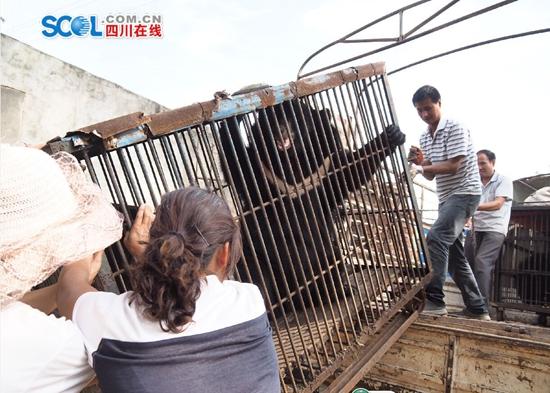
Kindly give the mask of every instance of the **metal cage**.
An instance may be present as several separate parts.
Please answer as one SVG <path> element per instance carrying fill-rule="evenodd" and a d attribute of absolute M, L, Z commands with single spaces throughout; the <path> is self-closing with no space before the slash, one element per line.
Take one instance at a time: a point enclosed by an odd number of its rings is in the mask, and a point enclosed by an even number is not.
<path fill-rule="evenodd" d="M 495 267 L 495 281 L 493 299 L 498 311 L 498 319 L 503 320 L 503 310 L 507 308 L 535 312 L 543 316 L 550 315 L 550 206 L 541 206 L 522 204 L 512 208 L 509 230 L 504 242 L 500 255 Z"/>
<path fill-rule="evenodd" d="M 241 226 L 244 250 L 234 279 L 253 282 L 259 286 L 266 300 L 279 360 L 283 391 L 313 391 L 324 385 L 331 391 L 349 390 L 415 319 L 423 302 L 422 289 L 429 275 L 421 223 L 402 147 L 391 149 L 385 129 L 396 121 L 383 62 L 351 68 L 274 87 L 262 87 L 232 96 L 217 92 L 214 100 L 148 116 L 138 113 L 96 124 L 71 133 L 48 144 L 50 151 L 68 150 L 83 162 L 91 179 L 109 194 L 114 204 L 124 215 L 126 225 L 130 226 L 137 207 L 145 201 L 156 206 L 164 193 L 190 184 L 210 189 L 227 200 Z M 131 289 L 126 269 L 132 262 L 120 242 L 106 250 L 108 262 L 99 278 L 101 287 L 117 292 Z"/>

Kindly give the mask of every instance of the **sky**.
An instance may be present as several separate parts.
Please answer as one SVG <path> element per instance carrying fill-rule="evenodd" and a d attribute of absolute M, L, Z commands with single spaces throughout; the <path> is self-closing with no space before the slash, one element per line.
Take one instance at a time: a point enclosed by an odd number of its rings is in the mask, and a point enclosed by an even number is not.
<path fill-rule="evenodd" d="M 235 91 L 243 86 L 259 82 L 276 85 L 295 80 L 298 70 L 307 57 L 321 47 L 389 12 L 413 2 L 413 0 L 240 0 L 236 1 L 222 0 L 2 0 L 0 12 L 2 32 L 45 52 L 170 108 L 175 108 L 210 99 L 217 90 Z M 476 149 L 492 149 L 497 155 L 496 169 L 513 179 L 550 172 L 550 127 L 548 121 L 550 106 L 550 32 L 476 48 L 449 56 L 391 75 L 389 81 L 399 124 L 407 136 L 407 145 L 416 144 L 425 128 L 411 102 L 412 93 L 423 84 L 435 85 L 441 91 L 443 115 L 461 121 L 471 129 Z M 404 45 L 339 67 L 384 61 L 389 71 L 431 55 L 472 43 L 505 35 L 550 27 L 550 0 L 519 0 L 497 10 Z M 106 39 L 89 37 L 47 38 L 42 35 L 41 19 L 47 15 L 94 16 L 119 15 L 162 15 L 162 39 Z M 310 71 L 374 49 L 373 44 L 343 44 L 326 52 L 305 68 Z M 462 0 L 425 27 L 429 28 L 498 2 L 494 0 Z M 433 0 L 404 14 L 404 30 L 409 29 L 425 17 L 449 2 L 449 0 Z M 399 19 L 395 18 L 360 34 L 356 38 L 395 37 L 398 33 Z"/>

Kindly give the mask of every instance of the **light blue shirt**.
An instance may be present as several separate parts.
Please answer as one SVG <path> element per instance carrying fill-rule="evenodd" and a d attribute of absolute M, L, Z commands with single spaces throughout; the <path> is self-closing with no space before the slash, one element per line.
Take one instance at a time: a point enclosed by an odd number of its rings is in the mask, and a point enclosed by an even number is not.
<path fill-rule="evenodd" d="M 482 193 L 480 203 L 484 203 L 493 201 L 498 197 L 505 197 L 505 202 L 499 210 L 487 211 L 476 211 L 473 218 L 474 228 L 475 232 L 498 232 L 507 235 L 508 231 L 508 226 L 510 218 L 513 193 L 513 185 L 511 180 L 506 177 L 494 172 L 493 176 L 487 184 L 482 186 Z"/>

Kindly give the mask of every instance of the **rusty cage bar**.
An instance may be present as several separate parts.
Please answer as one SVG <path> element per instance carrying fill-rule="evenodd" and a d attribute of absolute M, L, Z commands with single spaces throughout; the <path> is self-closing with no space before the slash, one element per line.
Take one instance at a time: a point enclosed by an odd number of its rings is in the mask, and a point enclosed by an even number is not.
<path fill-rule="evenodd" d="M 138 205 L 144 202 L 157 206 L 162 193 L 189 185 L 196 185 L 216 192 L 228 201 L 241 225 L 244 249 L 235 279 L 253 282 L 259 286 L 266 300 L 279 360 L 283 391 L 313 391 L 322 385 L 330 385 L 328 391 L 349 390 L 362 374 L 402 333 L 414 320 L 423 304 L 422 288 L 429 275 L 421 223 L 402 146 L 392 151 L 384 129 L 396 121 L 383 62 L 351 68 L 274 87 L 263 87 L 233 96 L 218 94 L 214 100 L 148 116 L 138 113 L 99 123 L 71 133 L 48 144 L 50 151 L 68 150 L 83 162 L 91 179 L 107 192 L 130 226 Z M 96 285 L 118 293 L 131 289 L 126 270 L 132 262 L 120 242 L 106 250 L 109 265 L 102 269 Z"/>
<path fill-rule="evenodd" d="M 509 229 L 495 267 L 495 280 L 493 298 L 493 303 L 497 308 L 497 319 L 502 320 L 505 308 L 535 312 L 544 318 L 550 314 L 550 206 L 532 205 L 525 203 L 512 207 Z"/>

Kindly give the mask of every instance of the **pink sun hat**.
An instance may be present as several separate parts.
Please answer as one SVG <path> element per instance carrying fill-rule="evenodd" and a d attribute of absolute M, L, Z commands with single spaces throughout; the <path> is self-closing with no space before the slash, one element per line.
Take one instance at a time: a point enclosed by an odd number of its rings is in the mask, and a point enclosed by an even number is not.
<path fill-rule="evenodd" d="M 97 185 L 87 179 L 78 162 L 73 156 L 67 153 L 59 153 L 52 157 L 38 149 L 0 144 L 0 305 L 5 305 L 20 298 L 34 286 L 43 281 L 64 264 L 81 259 L 103 249 L 121 238 L 122 232 L 122 217 L 112 206 Z"/>

